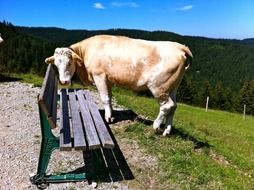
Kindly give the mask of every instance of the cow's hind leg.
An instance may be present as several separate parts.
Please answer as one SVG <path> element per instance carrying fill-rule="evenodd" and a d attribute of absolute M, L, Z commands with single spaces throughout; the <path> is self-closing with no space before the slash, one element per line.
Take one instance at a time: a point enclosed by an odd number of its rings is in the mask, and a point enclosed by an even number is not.
<path fill-rule="evenodd" d="M 160 110 L 158 115 L 153 124 L 153 128 L 156 130 L 159 130 L 161 125 L 166 118 L 169 114 L 170 112 L 171 114 L 172 110 L 175 110 L 176 105 L 175 103 L 170 96 L 166 99 L 164 97 L 164 100 L 159 100 L 160 106 Z"/>
<path fill-rule="evenodd" d="M 170 134 L 173 122 L 173 119 L 175 111 L 177 107 L 176 100 L 176 91 L 175 91 L 170 95 L 169 100 L 171 103 L 172 101 L 172 105 L 166 117 L 168 118 L 166 118 L 166 122 L 165 126 L 166 128 L 163 133 L 163 136 L 166 136 Z"/>
<path fill-rule="evenodd" d="M 98 75 L 94 76 L 94 81 L 101 98 L 105 111 L 105 118 L 106 122 L 110 123 L 113 120 L 112 115 L 112 111 L 111 98 L 112 94 L 111 89 L 111 85 L 107 80 L 106 76 L 104 74 L 102 75 Z"/>

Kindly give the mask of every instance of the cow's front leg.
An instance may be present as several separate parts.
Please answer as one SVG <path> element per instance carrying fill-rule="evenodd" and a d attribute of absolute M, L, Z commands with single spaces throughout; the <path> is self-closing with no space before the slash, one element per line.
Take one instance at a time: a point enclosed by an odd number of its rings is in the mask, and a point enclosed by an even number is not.
<path fill-rule="evenodd" d="M 103 104 L 105 112 L 105 121 L 109 123 L 113 121 L 112 114 L 111 96 L 112 95 L 111 90 L 111 86 L 107 80 L 106 75 L 104 74 L 100 74 L 102 75 L 98 75 L 94 76 L 94 81 L 98 91 L 100 95 L 101 100 Z"/>

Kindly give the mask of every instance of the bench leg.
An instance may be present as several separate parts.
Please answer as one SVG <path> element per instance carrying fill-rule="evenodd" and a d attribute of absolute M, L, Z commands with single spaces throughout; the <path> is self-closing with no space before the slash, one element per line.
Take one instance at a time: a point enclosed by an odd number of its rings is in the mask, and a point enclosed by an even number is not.
<path fill-rule="evenodd" d="M 55 149 L 59 149 L 59 138 L 55 137 L 52 133 L 51 128 L 48 122 L 47 118 L 44 113 L 40 110 L 41 131 L 42 137 L 41 148 L 40 153 L 38 166 L 36 175 L 30 178 L 31 182 L 36 185 L 37 185 L 38 188 L 43 189 L 47 187 L 47 184 L 48 182 L 46 178 L 46 172 L 50 158 L 52 154 L 52 153 Z"/>
<path fill-rule="evenodd" d="M 30 178 L 32 184 L 36 185 L 39 189 L 43 189 L 47 188 L 49 183 L 69 182 L 70 181 L 83 181 L 88 178 L 87 174 L 86 173 L 82 173 L 76 174 L 71 173 L 56 175 L 46 175 L 46 171 L 48 167 L 49 161 L 53 151 L 57 149 L 59 149 L 59 138 L 54 135 L 51 130 L 50 124 L 48 122 L 47 118 L 44 113 L 40 110 L 40 115 L 41 129 L 42 139 L 40 153 L 37 171 L 37 174 L 31 177 Z"/>
<path fill-rule="evenodd" d="M 59 142 L 59 138 L 54 135 L 51 130 L 50 124 L 48 122 L 47 118 L 40 109 L 40 113 L 41 129 L 42 139 L 39 160 L 37 170 L 37 174 L 31 177 L 30 178 L 32 184 L 36 185 L 39 189 L 43 189 L 47 188 L 49 183 L 70 182 L 89 180 L 92 180 L 92 187 L 96 187 L 97 183 L 93 181 L 96 180 L 96 175 L 105 174 L 105 168 L 106 168 L 104 163 L 102 154 L 100 149 L 96 150 L 88 150 L 84 152 L 85 160 L 91 163 L 92 169 L 94 171 L 88 171 L 89 169 L 86 172 L 77 174 L 73 173 L 68 173 L 57 175 L 46 175 L 46 170 L 47 170 L 51 155 L 54 150 L 59 149 L 60 144 Z M 85 165 L 91 165 L 86 163 Z"/>

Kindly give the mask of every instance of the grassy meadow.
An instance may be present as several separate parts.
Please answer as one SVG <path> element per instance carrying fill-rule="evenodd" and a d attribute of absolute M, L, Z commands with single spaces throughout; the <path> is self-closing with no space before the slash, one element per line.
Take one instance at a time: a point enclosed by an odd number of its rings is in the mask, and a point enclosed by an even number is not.
<path fill-rule="evenodd" d="M 241 114 L 238 114 L 215 110 L 209 110 L 205 113 L 205 109 L 190 106 L 182 104 L 178 104 L 174 119 L 174 125 L 170 136 L 165 138 L 160 134 L 155 134 L 151 126 L 139 121 L 133 123 L 119 128 L 113 129 L 114 134 L 119 138 L 127 139 L 131 142 L 137 142 L 140 148 L 147 154 L 154 156 L 158 163 L 158 167 L 144 168 L 131 168 L 135 176 L 135 180 L 125 182 L 134 189 L 155 189 L 159 190 L 170 189 L 206 189 L 253 190 L 254 188 L 254 117 L 247 115 L 244 121 Z M 159 108 L 158 104 L 154 99 L 136 95 L 135 93 L 119 88 L 113 88 L 113 95 L 117 103 L 150 120 L 154 120 L 157 115 Z M 43 78 L 28 74 L 25 75 L 11 75 L 10 77 L 21 81 L 35 84 L 35 86 L 41 86 Z"/>
<path fill-rule="evenodd" d="M 148 174 L 148 176 L 141 176 L 143 184 L 136 188 L 145 189 L 254 189 L 254 118 L 249 116 L 243 121 L 243 115 L 215 110 L 209 110 L 205 113 L 205 109 L 193 107 L 187 105 L 179 104 L 174 119 L 174 127 L 170 137 L 164 138 L 160 135 L 154 133 L 152 127 L 139 122 L 116 131 L 117 135 L 137 141 L 142 148 L 148 153 L 156 157 L 159 163 L 159 169 L 149 175 L 149 172 L 142 172 Z M 157 103 L 154 99 L 143 97 L 137 97 L 134 93 L 120 89 L 116 89 L 113 94 L 119 104 L 131 109 L 135 112 L 144 116 L 152 120 L 156 117 L 159 107 Z M 153 175 L 157 184 L 152 188 L 148 187 L 149 180 Z"/>

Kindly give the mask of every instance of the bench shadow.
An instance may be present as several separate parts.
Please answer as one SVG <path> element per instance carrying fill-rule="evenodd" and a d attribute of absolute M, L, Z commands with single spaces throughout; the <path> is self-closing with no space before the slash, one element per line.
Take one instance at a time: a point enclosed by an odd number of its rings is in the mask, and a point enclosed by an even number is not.
<path fill-rule="evenodd" d="M 0 82 L 13 82 L 23 80 L 21 78 L 11 77 L 6 75 L 0 74 Z"/>
<path fill-rule="evenodd" d="M 96 177 L 98 181 L 105 182 L 114 182 L 126 180 L 133 180 L 134 176 L 122 152 L 117 141 L 116 140 L 108 124 L 104 121 L 111 137 L 115 145 L 114 149 L 109 149 L 103 148 L 93 151 L 91 156 L 93 161 L 99 163 L 99 164 L 92 166 L 100 166 L 92 170 L 96 172 Z M 84 158 L 88 158 L 86 157 L 84 156 Z"/>
<path fill-rule="evenodd" d="M 84 159 L 86 163 L 98 162 L 95 164 L 87 164 L 85 169 L 91 173 L 95 173 L 96 179 L 102 182 L 114 182 L 126 180 L 132 180 L 135 178 L 122 152 L 117 141 L 114 136 L 110 128 L 110 127 L 104 119 L 104 114 L 105 114 L 104 110 L 99 110 L 102 117 L 112 139 L 115 145 L 114 149 L 107 149 L 103 148 L 87 152 L 88 151 L 84 152 Z M 144 123 L 147 125 L 150 125 L 154 122 L 140 116 L 133 111 L 128 109 L 129 110 L 114 110 L 113 115 L 114 119 L 113 124 L 124 121 L 136 121 Z M 98 168 L 93 168 L 96 167 Z"/>
<path fill-rule="evenodd" d="M 112 123 L 113 124 L 114 124 L 124 121 L 138 121 L 136 122 L 142 123 L 146 125 L 152 125 L 153 123 L 153 121 L 146 118 L 137 114 L 133 111 L 129 109 L 125 109 L 127 110 L 113 110 L 113 112 L 112 114 L 114 119 Z M 100 110 L 100 112 L 103 118 L 104 118 L 105 113 L 104 110 Z"/>

